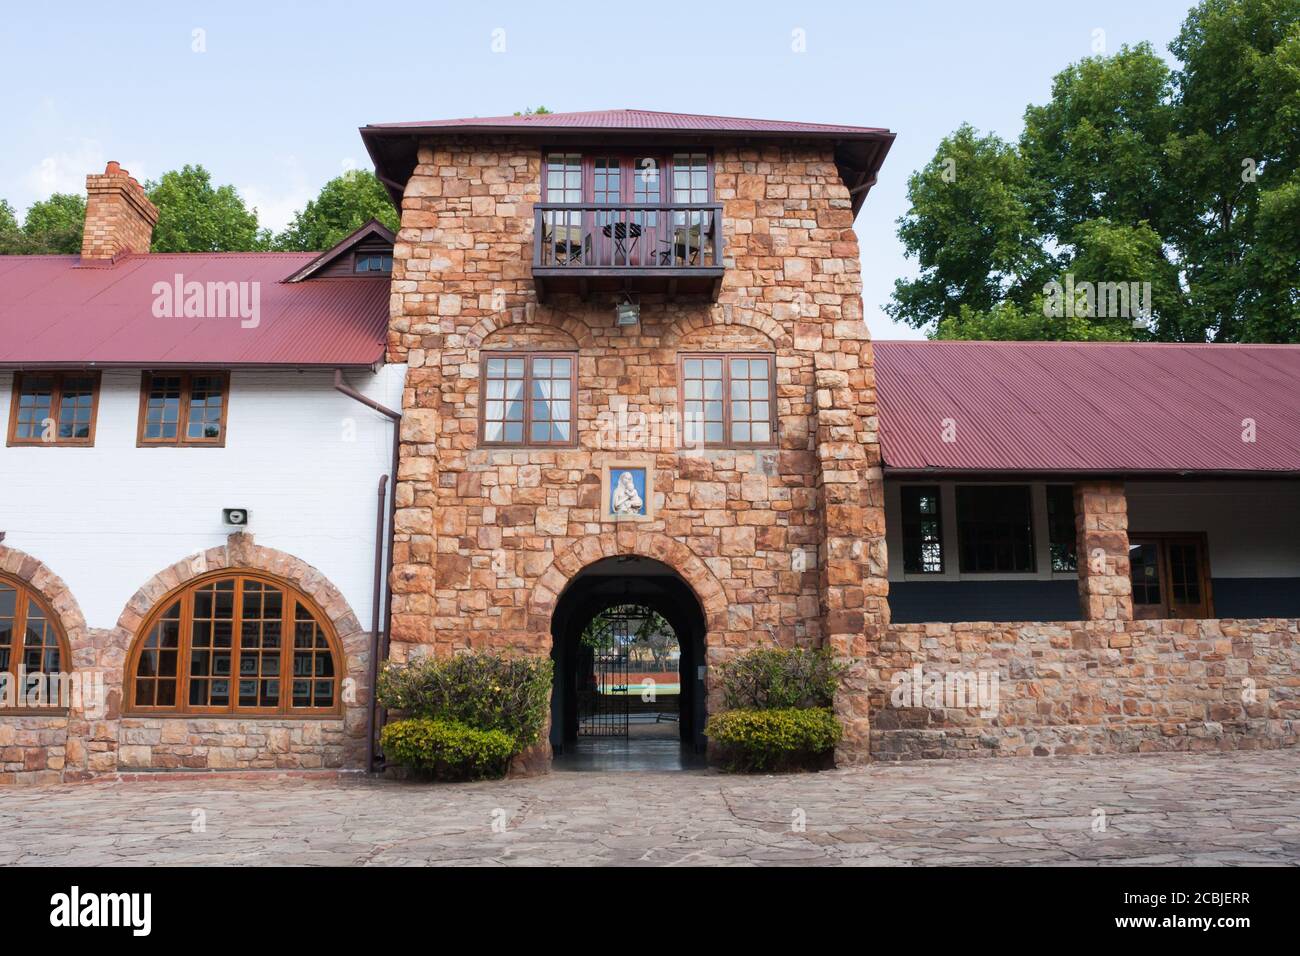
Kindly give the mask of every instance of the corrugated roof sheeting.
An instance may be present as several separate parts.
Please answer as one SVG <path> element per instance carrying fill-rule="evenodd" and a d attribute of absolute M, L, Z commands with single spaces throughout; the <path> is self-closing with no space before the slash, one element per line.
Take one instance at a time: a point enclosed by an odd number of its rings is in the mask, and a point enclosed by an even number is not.
<path fill-rule="evenodd" d="M 882 449 L 886 467 L 894 471 L 1075 472 L 1300 472 L 1300 346 L 1263 346 L 1100 343 L 881 342 L 874 345 Z M 1243 420 L 1255 422 L 1255 442 L 1243 441 Z M 956 440 L 944 441 L 946 421 L 951 420 Z"/>
<path fill-rule="evenodd" d="M 414 122 L 372 124 L 373 128 L 386 129 L 453 127 L 480 127 L 626 129 L 704 131 L 729 131 L 828 134 L 878 133 L 887 131 L 879 128 L 652 111 L 633 109 L 536 114 L 517 116 L 474 117 Z"/>
<path fill-rule="evenodd" d="M 0 365 L 12 367 L 48 364 L 127 365 L 202 365 L 365 366 L 382 360 L 387 333 L 389 282 L 379 279 L 331 279 L 288 284 L 282 280 L 317 257 L 315 253 L 203 253 L 130 255 L 110 265 L 83 265 L 77 256 L 0 256 Z M 154 316 L 155 283 L 174 284 L 177 274 L 187 283 L 257 283 L 257 326 L 248 328 L 239 316 L 219 318 L 161 318 Z M 253 290 L 246 285 L 249 305 Z"/>

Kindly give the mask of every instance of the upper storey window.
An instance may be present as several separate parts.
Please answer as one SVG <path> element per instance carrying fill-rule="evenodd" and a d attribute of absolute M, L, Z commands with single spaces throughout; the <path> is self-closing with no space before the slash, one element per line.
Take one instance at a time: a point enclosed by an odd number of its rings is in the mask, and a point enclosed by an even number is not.
<path fill-rule="evenodd" d="M 359 273 L 382 273 L 387 274 L 392 272 L 393 259 L 391 254 L 379 254 L 357 254 L 354 261 L 354 272 Z"/>
<path fill-rule="evenodd" d="M 100 372 L 77 372 L 14 373 L 8 440 L 9 445 L 93 446 L 100 381 Z"/>
<path fill-rule="evenodd" d="M 486 446 L 570 446 L 576 441 L 575 401 L 576 387 L 576 356 L 571 353 L 549 352 L 490 352 L 483 355 L 481 383 L 483 387 L 481 441 Z"/>
<path fill-rule="evenodd" d="M 167 445 L 223 446 L 225 441 L 225 426 L 229 385 L 228 373 L 221 371 L 208 372 L 145 372 L 142 381 L 138 442 L 142 446 Z"/>

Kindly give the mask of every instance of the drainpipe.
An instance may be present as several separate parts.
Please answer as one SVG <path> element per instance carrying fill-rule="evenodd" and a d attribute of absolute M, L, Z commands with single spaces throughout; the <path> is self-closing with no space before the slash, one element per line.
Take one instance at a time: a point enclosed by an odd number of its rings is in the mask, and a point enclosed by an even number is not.
<path fill-rule="evenodd" d="M 381 413 L 394 422 L 392 455 L 390 474 L 380 476 L 377 491 L 375 566 L 372 599 L 372 617 L 371 640 L 368 671 L 369 697 L 366 726 L 366 763 L 368 772 L 375 772 L 375 731 L 377 702 L 376 698 L 378 661 L 381 651 L 379 636 L 380 626 L 381 589 L 385 611 L 383 654 L 388 652 L 388 635 L 391 624 L 391 582 L 391 575 L 393 560 L 391 540 L 388 549 L 386 575 L 383 559 L 385 540 L 384 502 L 390 477 L 393 485 L 393 493 L 390 497 L 387 525 L 391 532 L 396 510 L 395 493 L 400 450 L 400 426 L 401 414 L 367 397 L 345 383 L 341 369 L 336 369 L 334 375 L 334 388 L 348 397 Z"/>

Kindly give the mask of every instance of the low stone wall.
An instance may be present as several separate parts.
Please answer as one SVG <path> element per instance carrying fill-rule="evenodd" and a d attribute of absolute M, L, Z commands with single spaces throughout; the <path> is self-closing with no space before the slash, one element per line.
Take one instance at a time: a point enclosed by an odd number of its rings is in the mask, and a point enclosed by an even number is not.
<path fill-rule="evenodd" d="M 59 782 L 62 778 L 67 756 L 68 717 L 64 716 L 11 716 L 0 719 L 0 785 L 22 784 L 35 785 Z"/>
<path fill-rule="evenodd" d="M 125 717 L 120 720 L 117 768 L 123 771 L 193 769 L 269 769 L 292 770 L 360 766 L 359 754 L 351 753 L 344 719 L 219 718 L 190 719 Z"/>
<path fill-rule="evenodd" d="M 853 653 L 868 666 L 870 747 L 874 759 L 898 760 L 934 757 L 1032 756 L 1196 750 L 1260 749 L 1295 746 L 1300 739 L 1300 649 L 1297 619 L 1199 620 L 906 624 L 869 629 Z M 946 680 L 944 692 L 936 689 L 935 679 Z"/>

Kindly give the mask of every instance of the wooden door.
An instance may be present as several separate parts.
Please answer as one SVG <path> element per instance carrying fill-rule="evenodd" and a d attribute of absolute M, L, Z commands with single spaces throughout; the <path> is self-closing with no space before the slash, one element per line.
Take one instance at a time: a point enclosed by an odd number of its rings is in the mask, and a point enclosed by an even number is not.
<path fill-rule="evenodd" d="M 1130 536 L 1129 552 L 1135 619 L 1184 618 L 1207 618 L 1213 614 L 1206 542 L 1204 535 L 1188 534 L 1151 534 Z"/>

